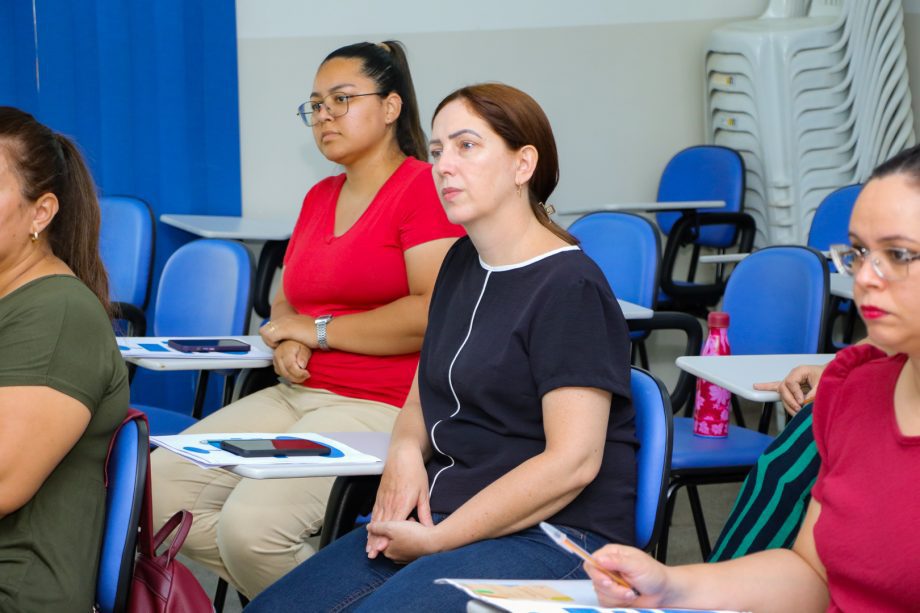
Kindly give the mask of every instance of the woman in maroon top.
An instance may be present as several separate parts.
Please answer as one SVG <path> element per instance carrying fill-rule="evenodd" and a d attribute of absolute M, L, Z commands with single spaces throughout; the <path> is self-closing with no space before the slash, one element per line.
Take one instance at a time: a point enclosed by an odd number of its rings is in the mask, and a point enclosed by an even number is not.
<path fill-rule="evenodd" d="M 917 503 L 920 488 L 920 352 L 920 263 L 913 263 L 920 258 L 920 147 L 913 147 L 878 167 L 857 199 L 850 223 L 851 246 L 836 245 L 831 248 L 837 268 L 854 276 L 854 296 L 872 343 L 892 354 L 864 344 L 843 350 L 824 372 L 814 405 L 814 432 L 822 464 L 807 512 L 793 549 L 773 549 L 727 562 L 669 568 L 658 563 L 640 551 L 610 544 L 595 553 L 602 567 L 621 572 L 636 591 L 620 587 L 588 567 L 601 602 L 609 606 L 716 608 L 759 611 L 916 611 L 920 600 L 920 507 Z"/>

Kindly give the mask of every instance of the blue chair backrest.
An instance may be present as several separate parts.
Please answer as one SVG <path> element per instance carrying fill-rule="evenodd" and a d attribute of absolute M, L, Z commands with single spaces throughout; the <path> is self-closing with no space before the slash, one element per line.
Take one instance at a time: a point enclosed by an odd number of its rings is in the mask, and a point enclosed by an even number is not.
<path fill-rule="evenodd" d="M 647 219 L 634 214 L 613 212 L 598 212 L 580 218 L 568 228 L 569 232 L 579 239 L 581 248 L 602 270 L 616 297 L 649 308 L 654 308 L 657 294 L 660 253 L 659 235 L 653 224 Z"/>
<path fill-rule="evenodd" d="M 674 155 L 665 167 L 660 179 L 657 198 L 658 202 L 679 201 L 721 200 L 726 202 L 725 208 L 701 208 L 698 212 L 738 212 L 742 209 L 745 186 L 745 173 L 743 159 L 737 151 L 726 147 L 711 145 L 701 145 L 687 148 Z M 720 226 L 702 227 L 697 244 L 715 248 L 729 247 L 734 242 L 735 232 L 733 226 Z M 657 224 L 664 234 L 668 234 L 681 213 L 656 213 Z"/>
<path fill-rule="evenodd" d="M 156 298 L 153 331 L 154 336 L 217 336 L 246 334 L 251 307 L 251 294 L 253 271 L 252 256 L 240 242 L 218 239 L 199 239 L 186 244 L 175 251 L 167 261 L 162 272 Z"/>
<path fill-rule="evenodd" d="M 836 190 L 827 195 L 818 206 L 812 220 L 807 239 L 807 245 L 821 251 L 827 251 L 832 244 L 849 244 L 849 222 L 855 202 L 862 188 L 862 184 L 854 184 Z"/>
<path fill-rule="evenodd" d="M 116 432 L 107 465 L 106 513 L 101 554 L 99 563 L 96 590 L 96 601 L 101 612 L 108 613 L 124 611 L 126 607 L 135 556 L 135 548 L 142 505 L 144 498 L 149 448 L 146 422 L 140 419 L 129 420 Z"/>
<path fill-rule="evenodd" d="M 759 250 L 748 256 L 736 266 L 726 286 L 722 309 L 730 315 L 728 335 L 732 354 L 805 354 L 816 353 L 824 339 L 825 314 L 829 300 L 829 280 L 827 262 L 821 253 L 806 246 L 774 246 Z"/>
<path fill-rule="evenodd" d="M 646 371 L 633 366 L 631 374 L 631 386 L 632 400 L 636 415 L 636 433 L 640 445 L 637 457 L 637 493 L 635 511 L 635 535 L 637 547 L 648 550 L 655 545 L 660 531 L 664 505 L 669 478 L 673 431 L 671 406 L 667 390 L 659 380 Z"/>
<path fill-rule="evenodd" d="M 136 198 L 124 196 L 106 196 L 99 199 L 101 214 L 100 243 L 100 254 L 109 277 L 111 301 L 128 303 L 143 309 L 147 303 L 152 272 L 154 244 L 154 222 L 150 207 L 144 202 Z"/>

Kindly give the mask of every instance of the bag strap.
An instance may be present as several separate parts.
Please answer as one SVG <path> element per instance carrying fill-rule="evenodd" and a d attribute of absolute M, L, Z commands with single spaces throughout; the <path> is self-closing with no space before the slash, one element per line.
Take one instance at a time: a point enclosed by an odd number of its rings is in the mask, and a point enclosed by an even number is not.
<path fill-rule="evenodd" d="M 144 496 L 141 506 L 140 523 L 138 538 L 138 547 L 140 552 L 150 556 L 155 549 L 153 545 L 152 514 L 151 472 L 148 446 L 148 459 L 146 469 Z M 149 426 L 146 414 L 136 409 L 129 407 L 124 419 L 117 429 L 116 433 L 127 423 L 134 420 L 142 421 Z M 108 486 L 108 475 L 107 471 L 110 455 L 116 438 L 114 434 L 109 444 L 106 457 L 104 478 L 106 487 Z"/>
<path fill-rule="evenodd" d="M 141 554 L 150 558 L 154 557 L 156 550 L 172 532 L 179 528 L 176 536 L 171 543 L 166 555 L 167 563 L 173 560 L 184 542 L 191 527 L 193 516 L 188 510 L 182 510 L 178 512 L 158 531 L 154 533 L 152 522 L 152 482 L 148 447 L 148 456 L 144 492 L 144 498 L 142 502 L 138 538 L 138 549 Z M 136 420 L 149 424 L 146 414 L 134 408 L 128 408 L 125 417 L 116 430 L 116 434 L 123 426 L 131 421 Z M 112 435 L 106 455 L 104 481 L 108 488 L 108 466 L 116 435 Z"/>
<path fill-rule="evenodd" d="M 108 476 L 108 467 L 110 458 L 118 432 L 128 423 L 135 420 L 143 421 L 147 424 L 147 415 L 140 411 L 129 407 L 123 420 L 115 430 L 109 442 L 104 464 L 104 487 L 108 488 L 109 477 Z M 149 432 L 149 423 L 148 430 Z"/>
<path fill-rule="evenodd" d="M 166 553 L 166 564 L 171 563 L 178 553 L 186 538 L 191 527 L 193 518 L 192 514 L 186 510 L 180 510 L 172 516 L 156 534 L 153 538 L 153 552 L 159 547 L 171 533 L 178 528 L 176 535 L 173 539 Z"/>

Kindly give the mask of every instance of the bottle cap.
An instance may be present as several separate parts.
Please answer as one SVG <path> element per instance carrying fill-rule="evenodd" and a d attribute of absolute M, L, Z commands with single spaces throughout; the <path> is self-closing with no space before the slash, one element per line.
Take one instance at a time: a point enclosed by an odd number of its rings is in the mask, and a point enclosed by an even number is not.
<path fill-rule="evenodd" d="M 730 319 L 728 312 L 713 311 L 708 314 L 707 323 L 709 327 L 713 327 L 728 328 Z"/>

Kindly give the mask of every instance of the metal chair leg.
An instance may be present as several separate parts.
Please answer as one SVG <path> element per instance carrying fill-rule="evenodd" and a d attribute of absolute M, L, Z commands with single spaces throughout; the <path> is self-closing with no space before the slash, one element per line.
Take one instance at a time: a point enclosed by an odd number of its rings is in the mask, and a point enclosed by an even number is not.
<path fill-rule="evenodd" d="M 673 517 L 677 491 L 682 486 L 672 482 L 668 487 L 661 533 L 659 537 L 656 553 L 656 559 L 663 563 L 667 563 L 668 540 Z"/>
<path fill-rule="evenodd" d="M 201 420 L 207 389 L 209 374 L 209 370 L 199 370 L 195 393 L 195 397 L 193 407 L 192 416 L 197 420 Z"/>
<path fill-rule="evenodd" d="M 701 553 L 703 561 L 707 560 L 711 554 L 711 546 L 699 495 L 696 485 L 688 485 L 687 490 Z"/>
<path fill-rule="evenodd" d="M 225 603 L 228 584 L 223 578 L 218 578 L 218 581 L 213 602 L 215 613 L 222 613 Z"/>

